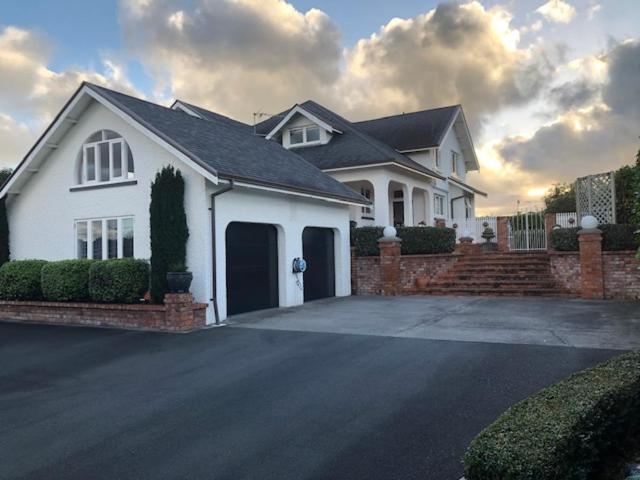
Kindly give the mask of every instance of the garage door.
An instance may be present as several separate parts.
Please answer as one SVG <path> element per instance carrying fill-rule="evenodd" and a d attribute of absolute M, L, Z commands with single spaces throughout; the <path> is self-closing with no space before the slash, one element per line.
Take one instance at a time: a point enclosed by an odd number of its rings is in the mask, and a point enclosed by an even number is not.
<path fill-rule="evenodd" d="M 226 232 L 226 257 L 227 303 L 227 311 L 230 315 L 278 306 L 278 269 L 277 246 L 277 229 L 271 225 L 233 222 L 228 225 Z"/>
<path fill-rule="evenodd" d="M 324 228 L 306 227 L 303 232 L 303 257 L 307 263 L 307 269 L 304 275 L 304 300 L 306 301 L 335 296 L 335 272 L 334 249 L 334 233 L 332 229 Z"/>

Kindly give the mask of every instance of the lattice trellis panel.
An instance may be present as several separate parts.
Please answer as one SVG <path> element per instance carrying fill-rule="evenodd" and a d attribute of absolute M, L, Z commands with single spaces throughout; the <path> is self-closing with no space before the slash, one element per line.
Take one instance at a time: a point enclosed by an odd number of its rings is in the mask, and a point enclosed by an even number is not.
<path fill-rule="evenodd" d="M 616 223 L 615 190 L 615 181 L 614 172 L 610 172 L 578 178 L 576 181 L 576 199 L 578 219 L 588 215 L 592 215 L 596 217 L 601 224 Z"/>

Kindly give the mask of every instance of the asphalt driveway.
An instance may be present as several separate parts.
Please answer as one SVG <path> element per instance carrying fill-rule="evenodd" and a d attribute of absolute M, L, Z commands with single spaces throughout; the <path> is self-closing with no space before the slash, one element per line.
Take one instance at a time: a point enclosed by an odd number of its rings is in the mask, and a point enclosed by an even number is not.
<path fill-rule="evenodd" d="M 226 327 L 182 335 L 79 328 L 0 324 L 0 478 L 131 479 L 185 478 L 246 479 L 458 479 L 462 472 L 460 459 L 470 439 L 510 405 L 564 376 L 609 358 L 620 351 L 554 346 L 478 342 L 258 328 L 255 317 L 248 328 Z M 270 321 L 272 312 L 262 315 L 266 326 Z M 305 312 L 328 305 L 319 303 Z"/>

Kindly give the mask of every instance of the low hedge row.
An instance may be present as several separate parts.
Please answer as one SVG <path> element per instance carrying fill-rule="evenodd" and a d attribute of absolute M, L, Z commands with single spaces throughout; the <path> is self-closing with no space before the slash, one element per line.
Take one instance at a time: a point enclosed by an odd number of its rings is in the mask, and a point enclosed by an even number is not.
<path fill-rule="evenodd" d="M 640 245 L 640 237 L 634 233 L 639 229 L 636 225 L 618 224 L 603 224 L 598 227 L 602 232 L 602 251 L 611 251 L 636 250 Z M 562 228 L 554 229 L 551 233 L 551 243 L 554 249 L 560 251 L 579 251 L 579 246 L 578 233 L 581 227 L 573 227 L 571 228 Z"/>
<path fill-rule="evenodd" d="M 40 260 L 24 260 L 7 262 L 0 269 L 0 300 L 40 300 L 70 302 L 78 302 L 89 301 L 111 303 L 136 303 L 148 289 L 149 279 L 149 263 L 143 260 L 129 259 L 101 260 L 67 260 L 52 262 Z"/>
<path fill-rule="evenodd" d="M 401 247 L 401 252 L 404 255 L 417 254 L 431 254 L 450 253 L 454 251 L 456 242 L 456 233 L 454 229 L 437 227 L 401 227 L 397 228 L 397 236 L 402 240 Z M 356 248 L 356 254 L 359 256 L 372 256 L 379 255 L 379 251 L 377 243 L 379 239 L 383 236 L 383 227 L 361 227 L 351 229 L 351 245 Z"/>
<path fill-rule="evenodd" d="M 602 472 L 624 460 L 637 447 L 640 434 L 640 352 L 636 351 L 619 356 L 595 367 L 576 374 L 534 395 L 510 408 L 494 423 L 478 435 L 471 443 L 464 458 L 465 478 L 469 480 L 579 480 L 603 478 Z"/>

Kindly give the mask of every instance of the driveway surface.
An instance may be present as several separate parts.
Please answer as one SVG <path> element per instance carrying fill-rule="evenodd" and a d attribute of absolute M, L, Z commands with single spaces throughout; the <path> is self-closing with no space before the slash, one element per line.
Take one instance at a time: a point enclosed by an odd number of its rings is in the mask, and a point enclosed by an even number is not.
<path fill-rule="evenodd" d="M 323 333 L 273 329 L 274 312 L 262 313 L 265 328 L 243 316 L 243 328 L 225 327 L 181 335 L 82 328 L 0 324 L 0 479 L 134 479 L 368 479 L 459 479 L 462 473 L 461 458 L 469 441 L 511 404 L 572 373 L 616 355 L 620 350 L 462 341 L 450 341 L 367 334 Z M 356 299 L 355 303 L 339 300 L 317 303 L 291 312 L 290 321 L 318 323 L 324 308 L 364 308 L 368 299 Z M 389 322 L 402 315 L 405 305 L 400 301 Z M 381 309 L 372 299 L 369 311 Z"/>
<path fill-rule="evenodd" d="M 620 349 L 624 350 L 640 348 L 640 302 L 591 301 L 554 298 L 454 297 L 410 297 L 354 296 L 312 302 L 299 307 L 258 312 L 231 317 L 230 322 L 239 327 L 252 328 L 373 335 L 430 339 L 518 344 L 528 344 Z"/>

